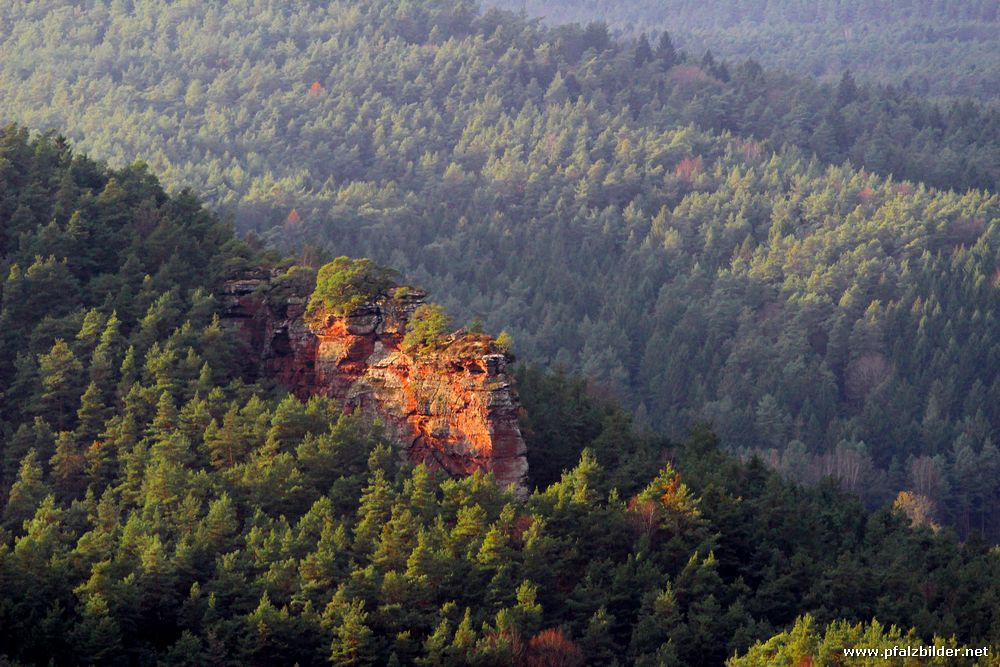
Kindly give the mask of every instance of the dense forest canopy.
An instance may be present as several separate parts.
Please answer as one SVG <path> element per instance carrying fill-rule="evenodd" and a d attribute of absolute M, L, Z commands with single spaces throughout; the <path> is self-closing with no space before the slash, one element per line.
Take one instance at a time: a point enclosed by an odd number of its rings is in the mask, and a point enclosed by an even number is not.
<path fill-rule="evenodd" d="M 544 18 L 550 24 L 605 22 L 616 31 L 630 36 L 667 30 L 676 38 L 678 46 L 699 55 L 708 50 L 727 58 L 753 58 L 767 66 L 836 81 L 845 70 L 852 70 L 864 79 L 907 88 L 930 97 L 971 97 L 994 101 L 1000 93 L 1000 7 L 992 0 L 969 0 L 958 2 L 943 0 L 677 0 L 483 0 L 486 6 L 503 8 Z"/>
<path fill-rule="evenodd" d="M 1000 113 L 969 101 L 938 106 L 896 89 L 872 87 L 845 75 L 833 86 L 768 72 L 752 61 L 736 64 L 680 54 L 668 39 L 615 41 L 602 25 L 550 28 L 508 13 L 481 13 L 469 2 L 246 2 L 106 3 L 12 2 L 0 7 L 0 112 L 39 128 L 59 126 L 94 154 L 122 167 L 141 155 L 171 184 L 189 183 L 240 224 L 288 247 L 313 244 L 337 255 L 364 255 L 401 270 L 431 291 L 461 321 L 480 320 L 493 331 L 510 328 L 521 358 L 579 371 L 636 410 L 637 420 L 679 438 L 693 421 L 710 420 L 730 449 L 757 453 L 795 479 L 812 483 L 831 475 L 872 506 L 897 500 L 916 520 L 1000 538 L 997 446 L 991 435 L 1000 425 L 996 304 L 1000 208 L 993 192 L 1000 181 Z M 47 260 L 51 250 L 26 250 L 19 269 Z"/>
<path fill-rule="evenodd" d="M 317 395 L 304 403 L 258 376 L 220 321 L 217 294 L 227 278 L 261 266 L 294 279 L 306 269 L 247 245 L 188 193 L 168 195 L 143 164 L 113 171 L 71 151 L 64 140 L 9 126 L 0 132 L 0 266 L 3 270 L 0 429 L 0 664 L 167 665 L 718 665 L 736 654 L 732 665 L 763 665 L 776 652 L 795 661 L 842 637 L 858 642 L 862 623 L 883 644 L 902 636 L 871 620 L 911 629 L 907 642 L 981 645 L 1000 634 L 1000 555 L 975 537 L 961 544 L 953 532 L 911 527 L 905 514 L 887 508 L 873 513 L 830 483 L 804 490 L 754 461 L 745 463 L 721 452 L 715 436 L 699 428 L 681 444 L 632 429 L 630 416 L 614 404 L 588 395 L 584 381 L 528 366 L 518 371 L 535 492 L 522 502 L 481 474 L 455 480 L 400 461 L 398 447 L 372 423 Z M 362 291 L 392 275 L 370 262 L 339 259 L 321 274 L 329 289 L 348 283 Z"/>

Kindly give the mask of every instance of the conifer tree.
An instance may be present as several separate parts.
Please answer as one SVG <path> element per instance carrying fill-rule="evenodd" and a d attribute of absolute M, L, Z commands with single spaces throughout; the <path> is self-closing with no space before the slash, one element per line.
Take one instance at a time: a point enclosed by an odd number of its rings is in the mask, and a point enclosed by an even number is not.
<path fill-rule="evenodd" d="M 39 405 L 36 409 L 40 412 L 52 416 L 55 426 L 64 428 L 69 426 L 75 405 L 79 397 L 79 380 L 83 370 L 82 365 L 64 340 L 58 338 L 49 352 L 38 356 L 38 366 L 42 389 Z"/>
<path fill-rule="evenodd" d="M 96 438 L 102 431 L 105 423 L 111 412 L 104 402 L 103 394 L 96 382 L 92 381 L 87 387 L 80 399 L 80 405 L 77 411 L 77 427 L 75 431 L 76 437 L 82 442 L 89 442 Z"/>
<path fill-rule="evenodd" d="M 357 512 L 358 520 L 354 530 L 354 542 L 355 550 L 360 554 L 371 554 L 377 539 L 381 533 L 382 527 L 389 519 L 392 505 L 392 492 L 384 473 L 381 469 L 374 469 L 371 474 L 362 494 Z"/>
<path fill-rule="evenodd" d="M 60 497 L 65 500 L 77 498 L 82 492 L 86 484 L 84 476 L 86 460 L 72 433 L 64 431 L 57 436 L 55 453 L 49 462 L 55 482 L 55 488 Z"/>
<path fill-rule="evenodd" d="M 10 529 L 20 529 L 22 523 L 33 517 L 40 502 L 49 492 L 48 487 L 43 480 L 43 472 L 36 453 L 32 448 L 21 461 L 16 480 L 11 487 L 3 515 L 4 523 Z"/>
<path fill-rule="evenodd" d="M 330 664 L 340 667 L 361 667 L 374 664 L 373 645 L 373 633 L 367 624 L 368 614 L 364 608 L 364 603 L 360 601 L 350 601 L 345 604 L 340 614 L 340 619 L 334 630 L 334 638 L 331 644 L 329 660 Z"/>

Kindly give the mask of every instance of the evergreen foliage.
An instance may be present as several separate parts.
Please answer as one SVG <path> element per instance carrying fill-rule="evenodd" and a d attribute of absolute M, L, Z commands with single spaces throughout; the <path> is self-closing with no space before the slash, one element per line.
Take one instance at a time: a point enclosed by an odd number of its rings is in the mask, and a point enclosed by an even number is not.
<path fill-rule="evenodd" d="M 843 646 L 937 643 L 978 646 L 1000 637 L 1000 499 L 998 348 L 1000 200 L 979 188 L 997 186 L 998 114 L 968 101 L 942 106 L 845 76 L 832 86 L 679 52 L 669 35 L 618 42 L 603 24 L 550 28 L 508 13 L 479 12 L 465 0 L 398 2 L 88 3 L 72 8 L 47 0 L 0 6 L 0 112 L 47 127 L 59 122 L 114 167 L 73 152 L 65 139 L 11 125 L 0 130 L 0 637 L 0 664 L 521 664 L 831 664 Z M 309 315 L 344 314 L 398 286 L 398 275 L 375 262 L 398 265 L 442 295 L 449 310 L 514 329 L 523 357 L 584 373 L 517 369 L 533 490 L 520 501 L 482 472 L 457 480 L 401 461 L 396 444 L 373 422 L 320 396 L 303 402 L 263 380 L 238 350 L 215 297 L 226 279 L 251 266 L 275 271 L 274 298 L 315 288 Z M 142 153 L 175 184 L 188 182 L 273 241 L 314 244 L 292 261 L 244 240 L 186 189 L 170 195 L 134 153 Z M 405 343 L 416 351 L 434 344 L 451 326 L 441 306 L 416 311 Z M 316 272 L 327 252 L 373 255 L 374 260 L 339 257 Z M 955 11 L 958 19 L 985 8 L 974 1 Z"/>
<path fill-rule="evenodd" d="M 548 28 L 527 18 L 444 0 L 296 3 L 256 0 L 250 4 L 116 3 L 81 6 L 72 16 L 59 2 L 7 3 L 0 11 L 5 31 L 0 46 L 0 112 L 45 128 L 56 124 L 116 167 L 141 154 L 174 184 L 190 183 L 240 223 L 278 243 L 373 259 L 405 271 L 462 321 L 480 318 L 487 330 L 510 329 L 522 359 L 571 368 L 634 410 L 640 421 L 680 439 L 691 422 L 710 420 L 727 446 L 811 484 L 831 475 L 874 508 L 907 491 L 927 498 L 931 522 L 1000 539 L 996 448 L 1000 384 L 995 377 L 998 200 L 983 190 L 1000 184 L 1000 114 L 992 107 L 967 101 L 931 102 L 899 86 L 875 86 L 849 76 L 820 83 L 677 48 L 670 36 L 616 40 L 602 24 Z M 32 410 L 46 409 L 77 389 L 38 372 L 40 357 L 74 367 L 59 338 L 95 379 L 121 367 L 120 392 L 143 372 L 156 372 L 170 391 L 197 378 L 173 379 L 163 370 L 188 354 L 160 346 L 150 365 L 145 357 L 206 270 L 217 271 L 197 232 L 178 238 L 166 234 L 182 195 L 164 212 L 157 193 L 140 210 L 143 252 L 126 265 L 118 205 L 142 203 L 143 167 L 127 167 L 105 184 L 82 162 L 41 188 L 5 201 L 0 246 L 19 249 L 6 274 L 0 362 L 8 393 L 33 396 Z M 103 318 L 116 311 L 134 353 L 101 349 L 100 363 L 89 367 L 96 307 Z M 923 2 L 891 6 L 891 18 L 922 13 L 989 24 L 982 2 L 953 7 Z M 65 143 L 55 139 L 37 156 L 6 148 L 6 159 L 22 168 L 9 187 L 59 156 Z M 223 381 L 225 344 L 210 326 L 204 330 L 206 380 Z M 116 264 L 137 290 L 127 299 L 109 274 L 86 286 L 74 279 Z M 48 319 L 27 350 L 12 355 L 32 315 L 44 311 Z M 79 406 L 64 406 L 50 427 L 64 430 Z M 84 237 L 95 241 L 90 251 L 69 253 Z M 794 5 L 795 21 L 820 9 Z M 160 289 L 173 275 L 181 282 L 176 291 Z M 321 265 L 312 249 L 300 264 Z M 335 309 L 353 301 L 334 292 Z M 71 312 L 80 289 L 85 308 Z"/>
<path fill-rule="evenodd" d="M 633 36 L 670 30 L 684 49 L 701 54 L 709 49 L 727 58 L 755 58 L 769 67 L 834 80 L 850 69 L 862 79 L 908 89 L 929 97 L 969 97 L 997 100 L 1000 81 L 999 37 L 1000 11 L 992 0 L 971 0 L 959 3 L 924 0 L 885 3 L 878 0 L 840 0 L 836 2 L 805 2 L 801 0 L 718 0 L 708 3 L 691 0 L 621 0 L 611 3 L 594 0 L 484 0 L 485 5 L 541 17 L 551 24 L 607 22 L 611 30 Z"/>
<path fill-rule="evenodd" d="M 450 318 L 445 311 L 443 307 L 437 304 L 421 304 L 414 311 L 408 321 L 406 333 L 402 342 L 404 348 L 412 350 L 426 349 L 438 345 L 449 331 L 452 323 Z"/>
<path fill-rule="evenodd" d="M 6 339 L 2 436 L 3 486 L 0 544 L 0 660 L 16 664 L 615 664 L 717 665 L 736 653 L 760 654 L 756 645 L 808 613 L 819 622 L 870 623 L 873 616 L 926 638 L 954 635 L 954 642 L 983 642 L 996 635 L 1000 557 L 973 540 L 962 545 L 951 532 L 915 528 L 901 511 L 866 512 L 857 501 L 828 485 L 806 491 L 754 461 L 745 464 L 721 452 L 713 435 L 699 430 L 682 445 L 631 429 L 629 416 L 607 399 L 594 399 L 580 380 L 527 368 L 519 370 L 536 491 L 520 502 L 484 474 L 450 480 L 424 466 L 405 466 L 377 426 L 317 396 L 305 403 L 244 376 L 239 356 L 218 347 L 225 336 L 212 295 L 227 274 L 268 258 L 254 255 L 187 194 L 167 196 L 144 169 L 111 172 L 62 148 L 61 158 L 38 164 L 58 143 L 10 127 L 2 137 L 9 154 L 29 161 L 2 167 L 9 209 L 30 198 L 44 217 L 22 228 L 2 257 L 8 271 L 0 313 L 21 335 Z M 63 202 L 96 218 L 121 221 L 114 236 L 74 238 L 65 227 L 45 221 L 68 169 L 77 185 L 78 199 Z M 49 310 L 24 310 L 22 280 L 48 280 Z M 70 267 L 72 257 L 103 257 L 92 268 Z M 182 257 L 197 252 L 210 263 L 187 265 Z M 34 264 L 22 246 L 46 252 Z"/>
<path fill-rule="evenodd" d="M 310 297 L 306 312 L 308 317 L 316 318 L 325 313 L 340 315 L 348 314 L 361 305 L 387 294 L 390 290 L 398 285 L 396 271 L 378 266 L 368 258 L 354 259 L 342 256 L 320 268 L 316 277 L 315 289 Z"/>

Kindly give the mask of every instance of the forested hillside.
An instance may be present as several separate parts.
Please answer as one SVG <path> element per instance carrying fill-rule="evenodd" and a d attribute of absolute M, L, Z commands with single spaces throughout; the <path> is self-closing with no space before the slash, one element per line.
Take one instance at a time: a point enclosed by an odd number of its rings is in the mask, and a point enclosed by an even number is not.
<path fill-rule="evenodd" d="M 0 663 L 111 665 L 550 665 L 715 665 L 749 650 L 741 664 L 761 664 L 774 648 L 795 662 L 815 654 L 823 624 L 829 637 L 857 637 L 851 625 L 879 620 L 915 631 L 906 641 L 981 645 L 1000 632 L 1000 556 L 976 537 L 961 544 L 952 532 L 911 527 L 906 515 L 887 509 L 868 514 L 857 500 L 827 484 L 803 490 L 757 462 L 743 463 L 719 450 L 714 436 L 700 428 L 683 445 L 631 430 L 630 417 L 612 403 L 587 396 L 583 382 L 529 366 L 519 372 L 528 446 L 541 488 L 521 502 L 486 475 L 452 479 L 401 462 L 398 449 L 376 426 L 320 396 L 302 402 L 248 369 L 246 356 L 220 323 L 217 295 L 225 280 L 252 267 L 274 269 L 288 280 L 310 273 L 234 239 L 231 230 L 187 193 L 168 195 L 142 164 L 113 171 L 72 152 L 64 141 L 9 127 L 0 132 L 0 245 L 2 346 L 0 420 Z"/>
<path fill-rule="evenodd" d="M 788 142 L 837 165 L 847 159 L 876 171 L 948 188 L 993 187 L 1000 181 L 1000 112 L 968 102 L 931 105 L 911 91 L 871 89 L 852 83 L 837 90 L 839 78 L 822 87 L 807 79 L 768 72 L 742 58 L 726 67 L 693 49 L 686 57 L 651 33 L 648 43 L 614 41 L 603 26 L 544 28 L 511 15 L 479 14 L 473 1 L 420 0 L 402 4 L 385 1 L 284 3 L 276 0 L 244 0 L 211 3 L 116 0 L 69 6 L 57 0 L 13 1 L 0 8 L 0 114 L 33 127 L 59 129 L 91 153 L 121 168 L 140 155 L 171 184 L 195 186 L 213 205 L 239 209 L 241 224 L 267 227 L 286 218 L 295 206 L 315 207 L 325 220 L 350 184 L 427 195 L 427 176 L 439 178 L 453 161 L 481 179 L 482 156 L 455 160 L 471 146 L 489 146 L 492 121 L 580 98 L 606 117 L 588 130 L 592 140 L 621 114 L 643 127 L 683 127 L 691 123 L 703 129 L 750 135 L 775 149 Z M 524 158 L 534 148 L 523 144 Z"/>
<path fill-rule="evenodd" d="M 753 63 L 727 67 L 709 59 L 682 60 L 669 43 L 614 42 L 602 27 L 548 29 L 505 13 L 484 14 L 465 2 L 280 3 L 260 0 L 212 4 L 115 2 L 72 8 L 57 2 L 8 2 L 0 10 L 7 31 L 0 52 L 0 111 L 40 127 L 61 126 L 93 153 L 121 166 L 139 154 L 171 183 L 191 183 L 215 205 L 287 248 L 311 243 L 337 254 L 366 255 L 402 269 L 465 320 L 512 330 L 521 358 L 578 370 L 637 410 L 637 419 L 679 438 L 691 422 L 708 418 L 732 449 L 759 452 L 794 479 L 813 482 L 830 475 L 874 505 L 898 499 L 916 519 L 1000 538 L 997 447 L 990 436 L 1000 424 L 996 333 L 998 201 L 994 195 L 967 188 L 998 183 L 999 114 L 968 102 L 940 108 L 897 90 L 872 89 L 847 77 L 831 88 L 763 72 Z"/>
<path fill-rule="evenodd" d="M 676 37 L 679 46 L 699 56 L 708 49 L 727 58 L 754 58 L 769 67 L 825 78 L 837 78 L 849 68 L 866 80 L 907 88 L 930 97 L 967 97 L 996 100 L 1000 91 L 1000 7 L 991 0 L 952 2 L 945 0 L 886 1 L 882 0 L 714 0 L 710 3 L 692 0 L 619 0 L 610 3 L 599 0 L 484 0 L 484 4 L 544 18 L 550 24 L 606 22 L 616 31 L 630 36 L 667 30 Z"/>

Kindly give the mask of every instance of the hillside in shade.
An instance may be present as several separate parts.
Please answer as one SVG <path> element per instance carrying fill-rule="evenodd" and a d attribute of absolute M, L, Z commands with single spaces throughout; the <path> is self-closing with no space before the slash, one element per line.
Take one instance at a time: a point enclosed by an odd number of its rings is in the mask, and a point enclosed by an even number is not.
<path fill-rule="evenodd" d="M 747 666 L 843 664 L 848 650 L 911 647 L 991 648 L 959 663 L 1000 667 L 1000 465 L 1000 118 L 995 3 L 906 0 L 651 2 L 413 0 L 13 1 L 0 6 L 0 215 L 0 666 L 71 665 Z"/>
<path fill-rule="evenodd" d="M 349 380 L 350 359 L 331 356 L 346 319 L 356 350 L 374 333 L 393 344 L 392 323 L 404 326 L 403 353 L 390 368 L 421 370 L 424 388 L 434 379 L 446 408 L 452 388 L 479 381 L 471 366 L 440 363 L 495 344 L 478 332 L 456 332 L 424 310 L 367 333 L 364 324 L 392 272 L 341 258 L 319 270 L 251 248 L 188 194 L 168 195 L 142 165 L 113 172 L 73 152 L 58 138 L 34 138 L 13 126 L 0 133 L 0 209 L 4 210 L 3 264 L 0 430 L 0 660 L 6 664 L 445 664 L 449 665 L 624 664 L 716 665 L 746 650 L 748 662 L 770 654 L 756 642 L 805 657 L 829 621 L 829 636 L 852 638 L 848 625 L 878 620 L 913 629 L 912 644 L 939 636 L 975 645 L 995 637 L 1000 558 L 976 537 L 962 544 L 952 532 L 911 527 L 906 507 L 872 513 L 829 483 L 807 491 L 755 462 L 743 463 L 720 452 L 715 436 L 701 428 L 681 443 L 632 429 L 630 417 L 612 403 L 587 395 L 584 382 L 535 367 L 518 368 L 516 384 L 533 493 L 518 493 L 481 469 L 461 471 L 420 459 L 390 420 L 395 404 L 385 384 L 371 396 L 383 409 L 351 410 L 351 395 L 294 396 L 286 348 L 275 344 L 272 356 L 255 354 L 231 328 L 258 298 L 279 310 L 308 295 L 306 314 L 320 332 L 314 379 Z M 233 287 L 248 275 L 275 276 L 248 295 Z M 259 325 L 277 335 L 272 316 L 260 311 Z M 417 292 L 407 289 L 392 296 L 401 303 Z M 375 381 L 371 367 L 357 381 Z"/>
<path fill-rule="evenodd" d="M 700 56 L 707 50 L 729 59 L 753 58 L 769 67 L 835 81 L 847 69 L 867 80 L 906 88 L 932 98 L 959 97 L 997 100 L 1000 80 L 1000 8 L 990 0 L 973 0 L 959 3 L 936 0 L 910 0 L 890 3 L 879 0 L 848 0 L 808 2 L 801 0 L 713 0 L 709 3 L 692 0 L 620 0 L 612 3 L 595 0 L 485 0 L 484 4 L 543 18 L 549 24 L 605 22 L 615 31 L 635 37 L 642 33 L 671 32 L 680 47 Z"/>
<path fill-rule="evenodd" d="M 615 41 L 602 26 L 546 28 L 508 13 L 481 13 L 465 2 L 260 3 L 247 13 L 237 4 L 116 3 L 72 10 L 57 3 L 14 3 L 0 10 L 11 29 L 3 47 L 0 111 L 40 127 L 57 124 L 94 154 L 121 165 L 140 155 L 172 184 L 189 184 L 239 224 L 286 248 L 374 258 L 427 287 L 461 324 L 479 320 L 490 330 L 510 329 L 522 359 L 577 371 L 636 411 L 639 422 L 678 438 L 696 421 L 711 421 L 729 449 L 756 454 L 795 479 L 812 484 L 830 475 L 875 508 L 904 492 L 919 500 L 928 521 L 1000 539 L 994 430 L 1000 425 L 996 360 L 997 199 L 986 189 L 997 182 L 999 115 L 970 101 L 941 107 L 900 91 L 876 88 L 847 76 L 830 87 L 762 71 L 758 65 L 682 56 L 669 42 Z"/>

